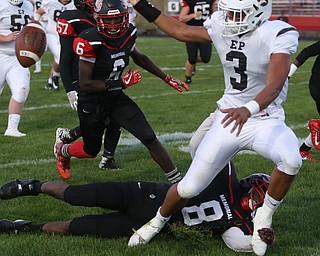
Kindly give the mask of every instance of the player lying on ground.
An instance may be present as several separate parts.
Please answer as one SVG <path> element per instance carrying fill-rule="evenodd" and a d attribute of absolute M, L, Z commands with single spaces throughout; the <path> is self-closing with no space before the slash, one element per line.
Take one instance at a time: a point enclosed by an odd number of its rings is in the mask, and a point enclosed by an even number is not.
<path fill-rule="evenodd" d="M 6 220 L 0 220 L 0 232 L 19 231 L 33 231 L 38 230 L 43 232 L 78 235 L 93 235 L 111 238 L 124 236 L 128 237 L 132 234 L 132 230 L 138 228 L 153 216 L 161 205 L 168 189 L 172 185 L 163 183 L 137 182 L 111 182 L 71 186 L 62 181 L 41 182 L 37 180 L 14 180 L 3 185 L 0 189 L 0 198 L 5 200 L 28 195 L 46 194 L 76 206 L 99 207 L 115 211 L 110 213 L 84 216 L 65 221 L 50 222 L 41 224 L 34 224 L 30 221 L 21 220 L 13 222 Z M 169 223 L 183 223 L 189 226 L 193 226 L 200 230 L 210 230 L 214 234 L 220 235 L 228 247 L 236 251 L 248 252 L 252 251 L 251 238 L 253 226 L 251 215 L 253 210 L 262 205 L 269 182 L 269 176 L 265 174 L 253 174 L 243 179 L 239 182 L 236 175 L 233 164 L 229 163 L 203 192 L 190 200 L 188 204 L 179 212 L 172 216 Z M 262 229 L 259 236 L 269 245 L 274 241 L 274 233 L 272 229 Z"/>

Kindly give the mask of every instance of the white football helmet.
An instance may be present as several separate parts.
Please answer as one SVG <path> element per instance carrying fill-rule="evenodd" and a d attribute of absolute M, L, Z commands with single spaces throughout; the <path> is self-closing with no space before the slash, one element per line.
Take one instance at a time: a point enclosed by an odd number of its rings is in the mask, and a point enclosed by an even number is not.
<path fill-rule="evenodd" d="M 223 28 L 222 32 L 223 36 L 229 37 L 246 33 L 246 32 L 255 30 L 259 26 L 266 20 L 271 16 L 272 10 L 272 0 L 220 0 L 218 3 L 219 19 L 219 23 Z"/>
<path fill-rule="evenodd" d="M 12 5 L 16 5 L 16 6 L 24 2 L 22 1 L 24 0 L 8 0 Z"/>

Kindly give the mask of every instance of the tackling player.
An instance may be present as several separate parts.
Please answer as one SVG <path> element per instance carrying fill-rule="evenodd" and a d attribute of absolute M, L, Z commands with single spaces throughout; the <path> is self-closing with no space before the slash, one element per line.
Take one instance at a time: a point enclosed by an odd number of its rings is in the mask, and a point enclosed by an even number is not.
<path fill-rule="evenodd" d="M 94 7 L 94 0 L 75 0 L 74 3 L 77 9 L 75 10 L 67 10 L 63 12 L 57 20 L 57 29 L 60 39 L 61 50 L 60 55 L 60 63 L 59 61 L 61 79 L 65 88 L 70 105 L 72 109 L 77 110 L 79 85 L 78 83 L 79 77 L 78 66 L 79 58 L 73 51 L 73 41 L 82 31 L 96 26 L 96 23 L 93 17 Z M 98 168 L 107 169 L 119 169 L 114 160 L 115 150 L 121 134 L 119 125 L 110 120 L 105 131 L 104 140 L 104 150 L 102 158 Z M 66 143 L 70 143 L 81 137 L 81 131 L 80 127 L 76 127 L 70 130 L 65 128 L 58 128 L 56 131 L 56 143 L 63 141 Z"/>
<path fill-rule="evenodd" d="M 5 82 L 7 82 L 11 92 L 11 96 L 8 108 L 8 123 L 7 128 L 4 134 L 5 136 L 20 137 L 26 136 L 26 134 L 19 131 L 18 128 L 25 101 L 27 100 L 30 88 L 30 75 L 29 68 L 25 68 L 20 65 L 15 54 L 15 41 L 20 31 L 26 24 L 30 22 L 33 15 L 33 5 L 27 0 L 0 0 L 0 67 L 0 95 L 4 88 Z"/>
<path fill-rule="evenodd" d="M 172 215 L 186 204 L 188 200 L 203 191 L 221 170 L 224 165 L 228 162 L 241 150 L 252 150 L 275 164 L 264 203 L 257 211 L 253 220 L 254 228 L 252 240 L 253 250 L 256 255 L 265 255 L 268 245 L 257 235 L 260 229 L 271 227 L 273 214 L 277 209 L 293 183 L 303 162 L 299 153 L 299 143 L 297 138 L 290 128 L 284 122 L 285 118 L 284 111 L 281 105 L 287 96 L 288 84 L 287 78 L 290 66 L 290 57 L 297 49 L 299 35 L 295 28 L 280 20 L 268 21 L 272 11 L 272 1 L 266 0 L 219 0 L 218 5 L 218 11 L 213 13 L 205 22 L 203 27 L 189 26 L 165 15 L 146 0 L 130 0 L 136 10 L 150 22 L 154 22 L 159 28 L 179 41 L 190 42 L 212 42 L 215 46 L 223 67 L 225 83 L 225 90 L 222 98 L 218 100 L 213 123 L 208 130 L 196 151 L 194 158 L 184 178 L 178 183 L 171 186 L 163 203 L 155 217 L 136 231 L 129 241 L 129 247 L 149 242 L 162 228 Z"/>
<path fill-rule="evenodd" d="M 14 180 L 3 185 L 0 189 L 0 198 L 5 200 L 21 196 L 46 194 L 75 206 L 99 207 L 114 211 L 110 213 L 84 216 L 65 221 L 49 222 L 41 224 L 33 224 L 29 221 L 23 220 L 12 222 L 6 219 L 0 220 L 0 232 L 19 231 L 32 231 L 36 230 L 51 233 L 79 235 L 91 235 L 108 238 L 129 237 L 134 229 L 139 227 L 154 215 L 163 201 L 163 199 L 171 184 L 142 182 L 111 182 L 81 185 L 69 185 L 62 181 L 41 182 L 37 180 Z M 269 185 L 269 175 L 258 173 L 246 177 L 239 182 L 232 163 L 228 163 L 202 193 L 191 199 L 185 207 L 171 217 L 170 224 L 178 223 L 193 227 L 200 230 L 209 231 L 216 235 L 220 235 L 227 246 L 231 249 L 238 252 L 252 252 L 252 246 L 251 242 L 253 227 L 251 213 L 262 205 L 266 191 Z M 266 243 L 271 244 L 274 239 L 274 233 L 272 229 L 264 229 L 260 231 L 260 236 Z"/>
<path fill-rule="evenodd" d="M 71 144 L 56 143 L 55 147 L 57 154 L 57 168 L 61 176 L 65 178 L 70 178 L 70 157 L 85 158 L 94 158 L 100 151 L 106 121 L 112 120 L 131 133 L 145 145 L 153 159 L 157 162 L 172 183 L 179 181 L 181 177 L 168 152 L 159 141 L 138 105 L 124 93 L 123 89 L 128 87 L 140 81 L 140 70 L 133 71 L 129 69 L 122 78 L 121 76 L 131 57 L 136 64 L 162 79 L 166 83 L 180 92 L 184 90 L 189 91 L 188 87 L 185 83 L 166 74 L 153 63 L 151 59 L 140 51 L 135 45 L 137 29 L 129 23 L 128 10 L 125 4 L 119 0 L 96 0 L 95 17 L 98 26 L 82 32 L 74 41 L 73 46 L 75 52 L 80 56 L 79 65 L 79 84 L 78 113 L 83 141 L 77 141 Z"/>

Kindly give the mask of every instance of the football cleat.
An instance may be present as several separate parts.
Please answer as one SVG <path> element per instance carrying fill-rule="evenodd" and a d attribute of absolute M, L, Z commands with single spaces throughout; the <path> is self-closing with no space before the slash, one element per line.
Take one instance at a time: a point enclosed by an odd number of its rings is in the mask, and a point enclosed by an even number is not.
<path fill-rule="evenodd" d="M 56 166 L 59 173 L 62 178 L 65 179 L 65 180 L 70 178 L 71 177 L 70 162 L 70 157 L 66 157 L 62 155 L 61 149 L 64 144 L 62 142 L 55 144 L 57 154 L 56 159 Z"/>
<path fill-rule="evenodd" d="M 0 232 L 9 232 L 11 231 L 16 232 L 23 231 L 27 232 L 31 230 L 30 226 L 32 223 L 31 221 L 27 220 L 18 220 L 12 221 L 5 219 L 1 219 L 0 222 Z"/>
<path fill-rule="evenodd" d="M 52 86 L 53 84 L 53 89 L 58 90 L 60 89 L 59 82 L 59 77 L 57 76 L 53 76 L 52 79 L 53 83 Z"/>
<path fill-rule="evenodd" d="M 317 150 L 320 150 L 320 120 L 317 120 L 313 119 L 308 121 L 308 126 L 311 133 L 311 136 L 312 142 L 314 146 Z"/>
<path fill-rule="evenodd" d="M 110 158 L 102 156 L 102 158 L 98 166 L 101 169 L 119 169 L 119 168 L 115 162 L 114 158 Z"/>
<path fill-rule="evenodd" d="M 56 158 L 57 156 L 57 150 L 56 145 L 62 142 L 65 144 L 69 144 L 69 143 L 73 142 L 73 141 L 70 135 L 70 130 L 66 128 L 57 128 L 56 131 L 55 138 L 56 138 L 54 146 L 54 154 Z"/>
<path fill-rule="evenodd" d="M 262 208 L 258 208 L 253 219 L 253 223 L 254 227 L 252 238 L 252 245 L 253 251 L 256 255 L 261 256 L 265 255 L 268 246 L 266 242 L 262 241 L 258 231 L 264 228 L 271 228 L 272 222 L 272 216 L 268 217 L 265 216 Z"/>
<path fill-rule="evenodd" d="M 156 216 L 154 218 L 144 225 L 139 229 L 137 231 L 133 230 L 134 234 L 130 237 L 128 244 L 129 247 L 137 246 L 138 245 L 147 244 L 153 237 L 159 233 L 166 223 L 166 221 L 159 220 Z"/>
<path fill-rule="evenodd" d="M 53 84 L 52 83 L 48 83 L 45 85 L 45 89 L 50 90 L 54 89 L 53 88 Z"/>
<path fill-rule="evenodd" d="M 300 153 L 302 160 L 306 161 L 317 162 L 319 161 L 317 160 L 313 157 L 311 156 L 311 152 L 309 151 L 301 151 L 300 149 Z"/>
<path fill-rule="evenodd" d="M 14 198 L 22 196 L 26 196 L 31 195 L 36 196 L 40 193 L 37 191 L 35 191 L 35 184 L 41 182 L 38 180 L 33 179 L 29 180 L 18 180 L 18 179 L 5 183 L 0 189 L 0 198 L 5 200 Z"/>
<path fill-rule="evenodd" d="M 27 135 L 25 133 L 21 133 L 19 130 L 15 129 L 7 129 L 4 134 L 4 136 L 17 137 L 23 137 Z"/>
<path fill-rule="evenodd" d="M 185 83 L 187 84 L 191 84 L 192 83 L 192 79 L 190 78 L 186 78 Z"/>

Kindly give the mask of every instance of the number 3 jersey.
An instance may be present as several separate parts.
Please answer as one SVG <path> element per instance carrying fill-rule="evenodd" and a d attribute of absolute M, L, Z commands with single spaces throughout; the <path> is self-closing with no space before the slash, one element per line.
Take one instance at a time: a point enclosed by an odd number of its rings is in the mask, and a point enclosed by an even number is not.
<path fill-rule="evenodd" d="M 0 34 L 6 36 L 15 31 L 20 31 L 24 26 L 30 22 L 33 14 L 33 6 L 28 0 L 24 0 L 22 4 L 17 6 L 11 4 L 6 0 L 0 0 Z M 15 41 L 8 42 L 0 42 L 0 54 L 15 55 Z"/>
<path fill-rule="evenodd" d="M 220 109 L 239 107 L 254 99 L 259 92 L 266 87 L 268 67 L 270 61 L 271 55 L 277 53 L 292 54 L 296 51 L 298 44 L 298 39 L 299 35 L 295 28 L 287 23 L 278 20 L 270 21 L 266 21 L 255 30 L 239 36 L 227 37 L 222 37 L 222 27 L 218 23 L 218 18 L 219 12 L 215 12 L 205 21 L 204 25 L 218 53 L 224 70 L 225 90 L 223 97 L 217 102 Z M 282 119 L 284 120 L 284 113 L 281 105 L 286 99 L 288 87 L 288 81 L 286 80 L 284 87 L 277 98 L 264 111 L 264 115 Z"/>

